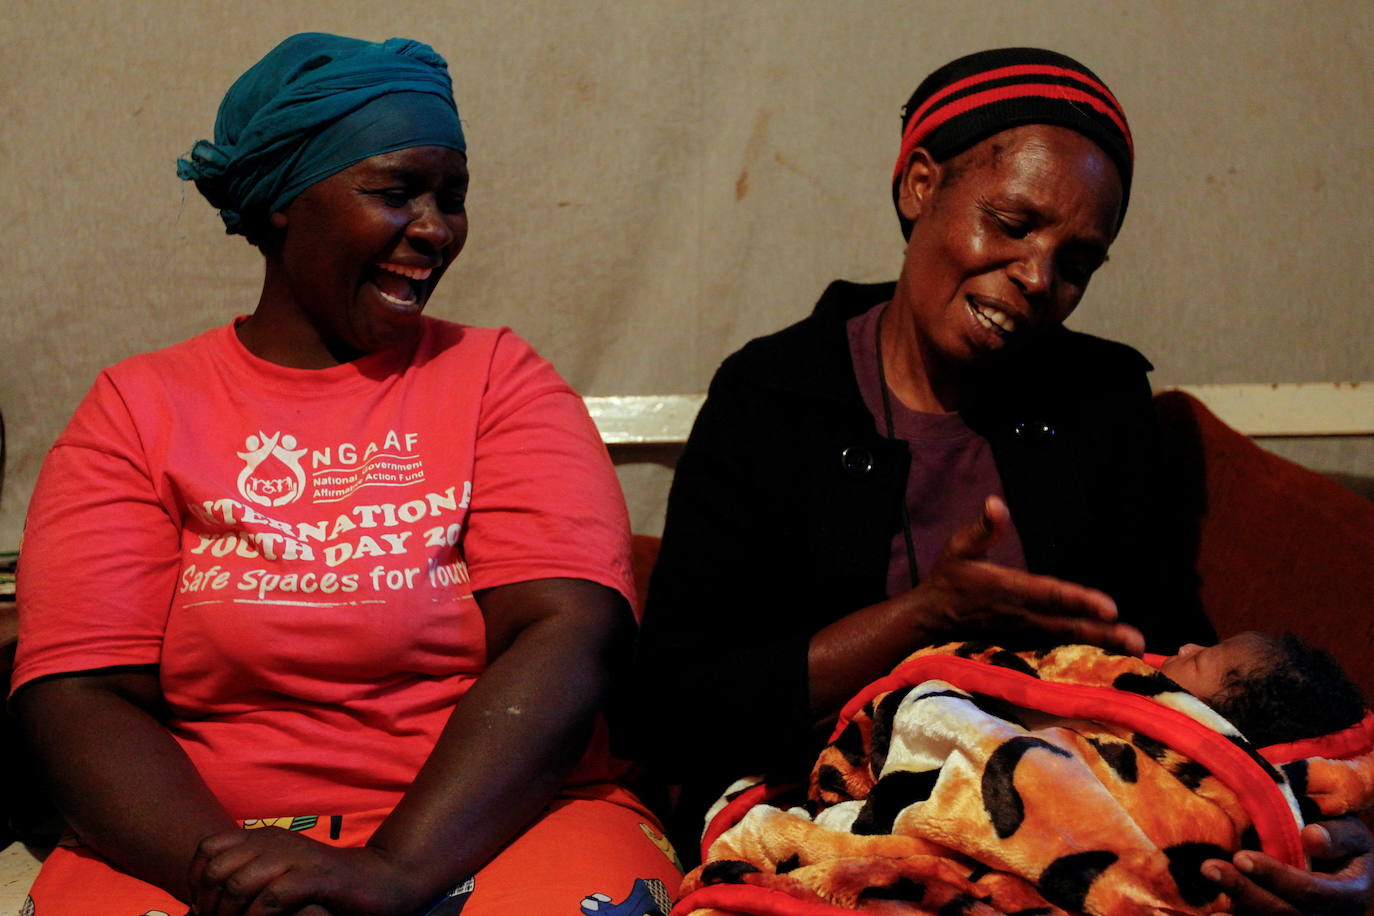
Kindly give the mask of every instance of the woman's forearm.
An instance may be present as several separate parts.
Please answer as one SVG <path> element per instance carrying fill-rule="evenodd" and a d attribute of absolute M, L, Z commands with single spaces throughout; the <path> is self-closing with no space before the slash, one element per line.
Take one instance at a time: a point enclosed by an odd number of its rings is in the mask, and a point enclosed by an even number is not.
<path fill-rule="evenodd" d="M 155 673 L 124 672 L 115 674 L 72 675 L 34 683 L 20 690 L 12 702 L 28 742 L 44 768 L 55 803 L 82 841 L 117 867 L 187 900 L 187 870 L 200 839 L 237 826 L 214 797 L 185 753 L 151 711 L 160 701 Z"/>
<path fill-rule="evenodd" d="M 808 648 L 808 676 L 811 714 L 818 726 L 827 726 L 845 703 L 866 685 L 886 674 L 900 661 L 936 635 L 919 628 L 908 605 L 918 598 L 908 593 L 855 611 L 820 630 L 811 638 Z"/>
<path fill-rule="evenodd" d="M 432 753 L 402 800 L 369 842 L 413 874 L 422 893 L 433 895 L 472 874 L 543 809 L 583 753 L 607 688 L 609 655 L 630 626 L 628 607 L 613 593 L 587 582 L 573 582 L 583 610 L 539 616 L 522 628 L 455 708 Z M 483 596 L 482 605 L 490 627 L 502 601 L 522 601 L 520 586 L 509 586 L 503 596 Z"/>

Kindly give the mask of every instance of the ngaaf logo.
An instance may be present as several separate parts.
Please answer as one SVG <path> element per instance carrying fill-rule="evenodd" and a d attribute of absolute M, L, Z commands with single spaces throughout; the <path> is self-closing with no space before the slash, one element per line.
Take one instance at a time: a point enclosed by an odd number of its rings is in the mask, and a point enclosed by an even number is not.
<path fill-rule="evenodd" d="M 297 442 L 294 436 L 278 432 L 270 436 L 260 431 L 245 438 L 245 451 L 236 453 L 245 463 L 237 478 L 238 491 L 246 500 L 263 506 L 276 507 L 288 504 L 300 498 L 305 488 L 305 473 L 300 459 L 307 452 L 305 448 L 296 449 Z"/>
<path fill-rule="evenodd" d="M 390 429 L 383 438 L 361 443 L 345 441 L 333 447 L 311 448 L 310 453 L 311 481 L 310 500 L 316 504 L 336 502 L 346 499 L 362 487 L 405 487 L 425 482 L 425 472 L 422 460 L 417 451 L 420 434 Z"/>

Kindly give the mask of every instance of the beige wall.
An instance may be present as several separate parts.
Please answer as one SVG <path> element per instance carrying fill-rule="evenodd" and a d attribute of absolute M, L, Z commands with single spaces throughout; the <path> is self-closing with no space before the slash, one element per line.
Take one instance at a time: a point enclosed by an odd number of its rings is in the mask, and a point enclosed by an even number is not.
<path fill-rule="evenodd" d="M 174 177 L 173 160 L 210 131 L 217 101 L 237 73 L 287 33 L 314 28 L 378 39 L 398 34 L 425 39 L 449 58 L 470 143 L 473 182 L 470 245 L 430 307 L 435 314 L 479 324 L 509 324 L 549 355 L 576 387 L 591 394 L 701 391 L 721 358 L 746 340 L 801 317 L 829 278 L 884 279 L 894 274 L 901 249 L 886 190 L 902 101 L 926 72 L 961 52 L 1003 44 L 1046 45 L 1080 57 L 1108 81 L 1132 118 L 1139 158 L 1131 213 L 1111 260 L 1071 325 L 1137 343 L 1157 363 L 1159 383 L 1373 379 L 1374 206 L 1374 3 L 996 2 L 694 0 L 598 3 L 563 1 L 356 4 L 327 0 L 273 4 L 10 0 L 0 12 L 6 71 L 0 127 L 0 258 L 6 285 L 0 313 L 0 402 L 10 434 L 9 464 L 0 511 L 0 550 L 16 544 L 26 500 L 43 453 L 100 367 L 136 352 L 169 344 L 253 308 L 260 273 L 254 251 L 223 234 L 214 211 Z M 1287 445 L 1290 453 L 1320 468 L 1374 476 L 1374 445 L 1349 441 Z M 667 472 L 649 466 L 624 469 L 638 527 L 653 529 Z"/>

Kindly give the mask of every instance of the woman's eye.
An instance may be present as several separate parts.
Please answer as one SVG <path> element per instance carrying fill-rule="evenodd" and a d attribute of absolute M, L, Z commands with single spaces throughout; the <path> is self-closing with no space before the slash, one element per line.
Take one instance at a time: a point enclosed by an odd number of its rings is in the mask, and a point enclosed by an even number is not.
<path fill-rule="evenodd" d="M 995 227 L 996 231 L 1012 239 L 1021 239 L 1028 235 L 1033 228 L 1032 222 L 1000 208 L 988 201 L 980 201 L 976 204 L 988 221 L 990 226 Z"/>
<path fill-rule="evenodd" d="M 464 191 L 446 191 L 439 195 L 438 202 L 440 209 L 447 213 L 460 213 L 464 211 L 466 194 Z"/>
<path fill-rule="evenodd" d="M 377 196 L 385 203 L 389 206 L 396 207 L 400 207 L 405 205 L 411 200 L 411 193 L 406 189 L 395 188 L 391 189 L 384 189 L 376 192 Z"/>
<path fill-rule="evenodd" d="M 1080 286 L 1087 283 L 1097 268 L 1095 264 L 1078 263 L 1073 261 L 1065 261 L 1060 268 L 1060 275 L 1066 282 Z"/>
<path fill-rule="evenodd" d="M 999 216 L 995 218 L 1003 232 L 1010 237 L 1016 239 L 1024 238 L 1030 231 L 1030 223 L 1002 216 Z"/>

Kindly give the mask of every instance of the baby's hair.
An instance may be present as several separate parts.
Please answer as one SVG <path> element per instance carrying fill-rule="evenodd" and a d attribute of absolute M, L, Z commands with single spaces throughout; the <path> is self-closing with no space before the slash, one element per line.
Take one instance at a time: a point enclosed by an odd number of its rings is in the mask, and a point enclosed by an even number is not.
<path fill-rule="evenodd" d="M 1359 689 L 1352 683 L 1329 653 L 1306 644 L 1290 633 L 1281 637 L 1263 636 L 1270 655 L 1263 667 L 1234 670 L 1226 675 L 1223 693 L 1209 704 L 1239 729 L 1254 746 L 1261 747 L 1323 736 L 1356 724 L 1365 715 L 1366 703 Z"/>

